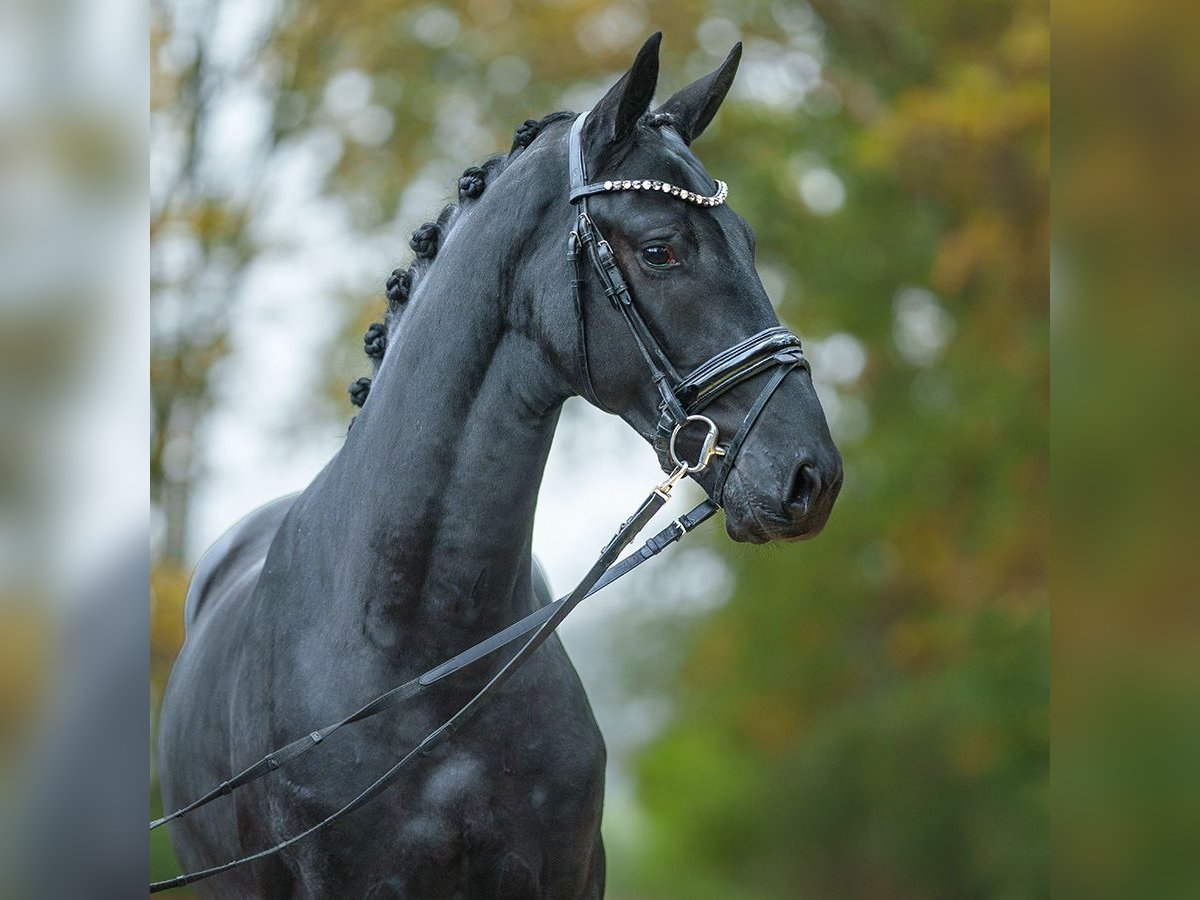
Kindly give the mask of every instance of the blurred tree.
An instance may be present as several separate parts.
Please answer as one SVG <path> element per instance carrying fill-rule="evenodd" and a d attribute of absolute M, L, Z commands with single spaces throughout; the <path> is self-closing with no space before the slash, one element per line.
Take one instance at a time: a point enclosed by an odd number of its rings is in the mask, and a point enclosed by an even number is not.
<path fill-rule="evenodd" d="M 238 73 L 225 70 L 211 46 L 219 15 L 219 4 L 207 2 L 172 7 L 157 1 L 152 6 L 152 78 L 151 111 L 154 133 L 155 165 L 151 180 L 151 285 L 153 308 L 151 343 L 151 399 L 152 403 L 151 498 L 160 513 L 162 526 L 160 557 L 179 563 L 185 559 L 189 493 L 196 474 L 195 442 L 197 429 L 209 403 L 210 375 L 214 365 L 227 351 L 226 335 L 238 280 L 250 252 L 245 231 L 248 201 L 235 195 L 214 170 L 211 143 L 214 109 L 222 97 L 222 87 Z"/>
<path fill-rule="evenodd" d="M 1200 63 L 1190 43 L 1200 26 L 1200 6 L 1176 3 L 1154 8 L 1129 0 L 1098 4 L 1070 1 L 1056 8 L 1055 79 L 1056 101 L 1055 143 L 1056 264 L 1064 274 L 1056 301 L 1053 437 L 1056 460 L 1054 484 L 1054 795 L 1055 897 L 1095 900 L 1138 896 L 1180 898 L 1200 896 L 1200 861 L 1193 824 L 1200 815 L 1200 785 L 1194 760 L 1200 755 L 1200 680 L 1193 525 L 1200 495 L 1194 464 L 1200 451 L 1200 425 L 1181 400 L 1180 386 L 1197 383 L 1195 336 L 1200 325 L 1200 268 L 1196 252 L 1200 173 L 1195 163 L 1200 138 Z M 1136 478 L 1113 477 L 1133 464 Z"/>

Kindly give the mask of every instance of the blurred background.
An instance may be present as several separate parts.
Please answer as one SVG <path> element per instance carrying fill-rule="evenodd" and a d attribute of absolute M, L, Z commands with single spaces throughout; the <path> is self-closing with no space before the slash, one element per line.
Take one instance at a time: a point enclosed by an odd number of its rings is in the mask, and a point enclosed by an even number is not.
<path fill-rule="evenodd" d="M 1054 235 L 1044 239 L 1046 8 L 965 0 L 939 4 L 859 0 L 811 5 L 556 5 L 438 9 L 375 6 L 147 5 L 139 0 L 0 0 L 0 897 L 134 897 L 171 867 L 167 846 L 145 842 L 151 719 L 179 636 L 178 600 L 193 559 L 207 541 L 264 496 L 298 487 L 339 444 L 349 417 L 343 383 L 363 372 L 358 330 L 381 309 L 383 276 L 406 257 L 407 232 L 453 194 L 452 178 L 474 158 L 508 146 L 514 125 L 553 107 L 591 103 L 653 28 L 665 29 L 663 94 L 713 64 L 739 34 L 759 64 L 697 146 L 769 246 L 762 274 L 782 313 L 812 348 L 850 479 L 827 532 L 810 545 L 755 549 L 732 546 L 713 525 L 572 617 L 566 637 L 614 751 L 606 818 L 615 897 L 1023 897 L 1102 898 L 1200 897 L 1200 626 L 1195 551 L 1200 503 L 1197 333 L 1200 289 L 1200 5 L 1182 0 L 1060 0 L 1054 4 Z M 554 531 L 565 464 L 599 444 L 587 494 L 642 490 L 647 450 L 584 408 L 569 408 L 547 477 L 536 544 L 561 589 L 582 565 Z M 1047 873 L 1045 573 L 1054 548 L 1053 869 Z M 1050 243 L 1054 480 L 1045 495 L 1045 450 L 1046 243 Z M 145 376 L 150 342 L 147 225 L 153 222 L 155 404 Z M 436 128 L 479 128 L 443 161 Z M 439 118 L 435 96 L 453 88 L 457 115 Z M 149 449 L 155 454 L 152 540 L 148 539 Z M 616 43 L 579 46 L 579 23 Z M 605 535 L 572 532 L 589 551 Z M 146 151 L 152 115 L 154 180 Z"/>
<path fill-rule="evenodd" d="M 694 148 L 757 232 L 760 275 L 783 320 L 803 337 L 847 474 L 828 529 L 812 543 L 754 548 L 732 544 L 716 524 L 584 607 L 562 629 L 611 750 L 605 818 L 611 898 L 1036 898 L 1049 894 L 1049 166 L 1049 13 L 1044 2 L 793 0 L 470 0 L 459 5 L 370 0 L 154 0 L 150 5 L 151 541 L 151 706 L 155 711 L 182 636 L 182 604 L 191 569 L 206 546 L 253 506 L 302 487 L 339 447 L 352 413 L 345 386 L 369 371 L 360 336 L 382 314 L 387 273 L 411 260 L 407 235 L 454 197 L 460 171 L 509 146 L 516 125 L 556 109 L 587 109 L 624 70 L 648 33 L 664 31 L 659 99 L 715 67 L 736 40 L 746 44 L 740 74 L 716 121 Z M 560 592 L 572 584 L 658 471 L 651 452 L 623 425 L 573 400 L 565 411 L 539 502 L 534 548 Z M 152 877 L 176 872 L 164 830 L 152 835 Z M 577 504 L 602 511 L 581 525 L 570 517 Z"/>

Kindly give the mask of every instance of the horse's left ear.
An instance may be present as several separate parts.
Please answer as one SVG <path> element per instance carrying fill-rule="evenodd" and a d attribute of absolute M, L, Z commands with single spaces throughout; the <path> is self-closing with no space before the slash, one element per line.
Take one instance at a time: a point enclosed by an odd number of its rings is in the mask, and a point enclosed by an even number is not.
<path fill-rule="evenodd" d="M 712 120 L 731 86 L 739 64 L 743 45 L 739 42 L 734 46 L 721 66 L 713 72 L 679 91 L 663 104 L 656 112 L 670 114 L 675 120 L 675 126 L 685 143 L 689 144 L 699 136 Z"/>

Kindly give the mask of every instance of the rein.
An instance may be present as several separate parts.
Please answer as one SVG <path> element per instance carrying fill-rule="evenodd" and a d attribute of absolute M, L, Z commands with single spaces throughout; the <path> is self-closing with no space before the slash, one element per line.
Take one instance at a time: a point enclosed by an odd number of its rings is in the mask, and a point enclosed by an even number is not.
<path fill-rule="evenodd" d="M 781 327 L 769 328 L 714 355 L 686 376 L 680 376 L 639 312 L 612 250 L 589 215 L 588 198 L 626 190 L 656 191 L 706 208 L 724 203 L 728 192 L 726 184 L 716 181 L 716 192 L 706 197 L 657 180 L 588 182 L 581 135 L 588 113 L 583 113 L 574 122 L 569 139 L 570 201 L 579 206 L 578 220 L 568 242 L 568 257 L 574 268 L 573 288 L 579 323 L 580 364 L 587 399 L 603 409 L 590 380 L 582 298 L 587 282 L 582 264 L 585 256 L 610 302 L 622 314 L 661 398 L 653 445 L 668 479 L 655 486 L 628 520 L 623 523 L 579 584 L 567 595 L 409 681 L 391 689 L 335 723 L 322 727 L 272 752 L 192 802 L 150 823 L 151 831 L 263 777 L 304 754 L 346 725 L 367 719 L 421 694 L 425 689 L 526 636 L 531 635 L 470 700 L 352 800 L 311 827 L 264 850 L 214 866 L 150 884 L 150 893 L 181 887 L 273 855 L 333 824 L 387 789 L 413 760 L 426 755 L 457 732 L 545 641 L 580 602 L 625 575 L 682 538 L 712 516 L 722 504 L 725 484 L 742 444 L 767 403 L 790 371 L 805 365 L 799 338 Z M 711 496 L 618 562 L 619 557 L 669 499 L 675 486 L 684 478 L 707 470 L 718 459 Z M 720 445 L 717 425 L 701 412 L 719 397 L 750 378 L 775 369 L 728 444 Z M 681 432 L 696 426 L 705 429 L 694 458 L 682 457 L 676 445 Z"/>

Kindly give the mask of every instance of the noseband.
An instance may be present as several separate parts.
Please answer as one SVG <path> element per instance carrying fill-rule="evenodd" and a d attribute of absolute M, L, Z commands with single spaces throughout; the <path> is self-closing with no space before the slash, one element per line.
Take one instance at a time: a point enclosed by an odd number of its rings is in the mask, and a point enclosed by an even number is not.
<path fill-rule="evenodd" d="M 713 456 L 721 457 L 710 494 L 714 501 L 722 505 L 725 485 L 743 442 L 774 392 L 792 369 L 808 365 L 802 354 L 800 339 L 782 326 L 769 328 L 719 352 L 685 376 L 681 376 L 647 324 L 624 277 L 613 250 L 590 216 L 589 197 L 627 191 L 658 193 L 708 208 L 723 204 L 729 192 L 726 183 L 717 180 L 714 194 L 702 195 L 659 180 L 611 180 L 589 183 L 582 139 L 588 113 L 577 116 L 569 136 L 570 201 L 579 207 L 578 220 L 568 240 L 568 257 L 574 269 L 573 287 L 579 328 L 580 369 L 587 399 L 604 409 L 592 385 L 588 361 L 585 318 L 582 295 L 587 282 L 582 260 L 584 253 L 612 306 L 619 310 L 648 369 L 660 399 L 653 444 L 664 471 L 671 472 L 686 464 L 691 472 L 704 468 Z M 700 414 L 715 400 L 742 383 L 770 370 L 774 370 L 730 441 L 720 444 L 717 428 L 710 418 Z M 675 448 L 680 433 L 696 425 L 707 429 L 696 461 L 681 460 Z"/>

